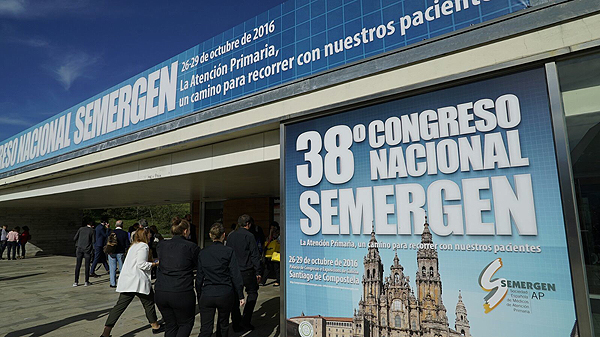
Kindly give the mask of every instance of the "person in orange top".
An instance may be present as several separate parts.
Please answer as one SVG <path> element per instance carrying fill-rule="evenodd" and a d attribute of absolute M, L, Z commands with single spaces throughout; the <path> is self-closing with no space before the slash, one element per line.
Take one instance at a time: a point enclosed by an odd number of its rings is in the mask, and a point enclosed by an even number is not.
<path fill-rule="evenodd" d="M 18 244 L 19 235 L 20 227 L 17 226 L 11 231 L 7 234 L 8 260 L 12 260 L 11 259 L 10 255 L 12 250 L 12 259 L 16 261 L 16 256 Z"/>

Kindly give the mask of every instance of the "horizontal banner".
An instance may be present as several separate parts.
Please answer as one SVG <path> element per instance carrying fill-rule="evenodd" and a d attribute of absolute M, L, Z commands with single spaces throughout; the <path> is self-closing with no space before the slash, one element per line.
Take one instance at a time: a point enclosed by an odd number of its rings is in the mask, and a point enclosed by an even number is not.
<path fill-rule="evenodd" d="M 105 91 L 23 132 L 0 143 L 0 173 L 4 172 L 156 125 L 221 103 L 300 78 L 479 23 L 525 8 L 527 3 L 521 0 L 432 0 L 420 1 L 406 0 L 362 1 L 322 0 L 312 1 L 290 0 Z"/>
<path fill-rule="evenodd" d="M 497 336 L 571 336 L 576 320 L 549 104 L 544 71 L 536 69 L 287 125 L 284 144 L 286 230 L 285 249 L 287 326 L 288 336 Z"/>

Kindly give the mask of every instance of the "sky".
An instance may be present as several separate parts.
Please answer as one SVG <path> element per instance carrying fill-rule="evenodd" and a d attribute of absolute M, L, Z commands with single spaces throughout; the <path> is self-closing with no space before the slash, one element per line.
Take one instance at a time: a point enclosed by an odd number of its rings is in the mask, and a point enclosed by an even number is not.
<path fill-rule="evenodd" d="M 105 1 L 78 0 L 0 0 L 0 63 L 1 67 L 0 98 L 0 140 L 4 140 L 161 62 L 283 2 L 279 0 L 246 1 L 242 0 L 198 1 L 151 0 Z"/>

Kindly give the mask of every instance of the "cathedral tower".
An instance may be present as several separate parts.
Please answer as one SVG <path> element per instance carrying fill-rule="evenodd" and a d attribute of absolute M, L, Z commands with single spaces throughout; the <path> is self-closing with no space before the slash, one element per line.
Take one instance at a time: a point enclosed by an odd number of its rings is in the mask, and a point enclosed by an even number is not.
<path fill-rule="evenodd" d="M 465 306 L 462 300 L 462 296 L 459 290 L 458 302 L 456 308 L 456 312 L 455 327 L 456 331 L 466 337 L 470 337 L 470 326 L 469 322 L 467 318 L 467 311 Z"/>
<path fill-rule="evenodd" d="M 365 316 L 378 317 L 378 302 L 381 294 L 383 283 L 383 266 L 377 245 L 377 241 L 375 237 L 375 233 L 372 229 L 371 238 L 369 242 L 368 252 L 364 259 L 364 267 L 363 286 L 364 312 Z"/>
<path fill-rule="evenodd" d="M 426 216 L 423 232 L 421 236 L 421 245 L 417 253 L 417 263 L 418 267 L 416 275 L 417 296 L 422 308 L 423 324 L 431 327 L 448 326 L 448 320 L 446 314 L 446 309 L 442 300 L 442 284 L 439 272 L 438 254 L 433 243 L 432 236 Z"/>

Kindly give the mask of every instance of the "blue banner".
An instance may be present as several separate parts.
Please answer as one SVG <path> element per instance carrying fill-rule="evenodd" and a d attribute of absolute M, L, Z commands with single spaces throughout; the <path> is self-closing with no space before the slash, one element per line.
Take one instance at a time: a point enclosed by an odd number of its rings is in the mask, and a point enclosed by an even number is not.
<path fill-rule="evenodd" d="M 403 0 L 353 0 L 290 0 L 123 82 L 27 130 L 0 143 L 0 172 L 4 172 L 165 122 L 197 111 L 300 78 L 476 24 L 525 8 L 527 4 L 521 0 Z"/>
<path fill-rule="evenodd" d="M 571 336 L 576 320 L 548 96 L 543 69 L 536 69 L 384 103 L 288 125 L 285 132 L 285 175 L 286 243 L 285 271 L 288 336 L 401 336 L 416 335 L 439 336 Z"/>

